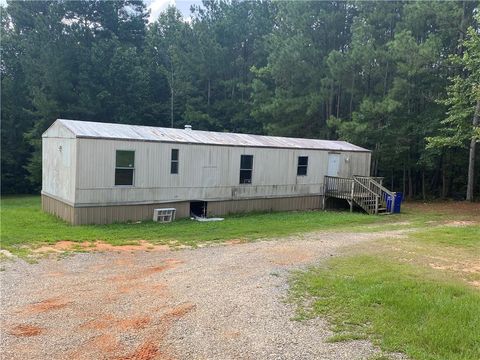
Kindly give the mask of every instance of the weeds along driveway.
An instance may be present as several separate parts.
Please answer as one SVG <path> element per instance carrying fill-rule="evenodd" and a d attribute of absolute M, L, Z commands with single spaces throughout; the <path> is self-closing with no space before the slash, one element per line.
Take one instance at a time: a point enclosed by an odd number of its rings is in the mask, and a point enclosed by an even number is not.
<path fill-rule="evenodd" d="M 326 323 L 319 319 L 300 322 L 291 319 L 295 316 L 293 307 L 285 302 L 288 288 L 287 282 L 289 271 L 300 268 L 337 254 L 348 245 L 389 236 L 401 236 L 400 232 L 367 234 L 315 233 L 275 240 L 173 251 L 100 252 L 84 253 L 64 258 L 49 258 L 32 265 L 19 261 L 3 263 L 5 270 L 1 272 L 1 310 L 2 332 L 0 351 L 4 359 L 287 359 L 365 359 L 379 351 L 366 341 L 331 343 L 326 341 L 331 334 Z"/>

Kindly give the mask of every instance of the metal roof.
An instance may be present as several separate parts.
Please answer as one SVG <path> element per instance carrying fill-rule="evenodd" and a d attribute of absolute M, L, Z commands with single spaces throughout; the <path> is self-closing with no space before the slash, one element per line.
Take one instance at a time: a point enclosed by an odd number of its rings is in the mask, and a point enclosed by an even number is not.
<path fill-rule="evenodd" d="M 68 129 L 78 138 L 96 138 L 126 140 L 181 143 L 215 145 L 256 147 L 279 148 L 308 149 L 342 151 L 370 152 L 371 151 L 344 141 L 338 141 L 284 137 L 207 131 L 178 129 L 133 125 L 93 122 L 59 119 L 55 123 L 59 123 Z"/>

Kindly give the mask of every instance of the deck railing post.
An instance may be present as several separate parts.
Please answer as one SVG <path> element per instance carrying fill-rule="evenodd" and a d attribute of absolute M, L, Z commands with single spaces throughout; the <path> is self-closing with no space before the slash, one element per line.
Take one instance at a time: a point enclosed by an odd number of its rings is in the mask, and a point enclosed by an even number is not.
<path fill-rule="evenodd" d="M 351 195 L 350 208 L 350 212 L 353 212 L 353 208 L 354 194 L 355 182 L 353 179 L 351 182 Z"/>
<path fill-rule="evenodd" d="M 327 185 L 326 184 L 327 180 L 326 178 L 324 179 L 323 190 L 322 206 L 322 210 L 325 210 L 326 204 Z"/>
<path fill-rule="evenodd" d="M 375 197 L 375 213 L 377 216 L 378 212 L 378 198 L 380 197 L 376 196 Z"/>

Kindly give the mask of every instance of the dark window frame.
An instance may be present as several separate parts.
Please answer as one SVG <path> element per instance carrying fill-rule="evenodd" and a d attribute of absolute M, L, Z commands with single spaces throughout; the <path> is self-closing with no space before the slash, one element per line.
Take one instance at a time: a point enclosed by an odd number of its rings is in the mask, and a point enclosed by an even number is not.
<path fill-rule="evenodd" d="M 308 156 L 298 156 L 297 161 L 297 176 L 307 176 L 308 174 Z M 303 160 L 307 160 L 305 161 L 301 161 L 301 159 Z"/>
<path fill-rule="evenodd" d="M 175 148 L 171 149 L 171 155 L 170 170 L 170 174 L 174 175 L 178 175 L 179 173 L 179 150 L 178 148 Z M 174 159 L 174 153 L 176 153 L 176 159 Z"/>
<path fill-rule="evenodd" d="M 252 155 L 242 154 L 240 158 L 240 174 L 239 183 L 242 185 L 248 185 L 252 184 L 253 176 L 253 168 L 254 156 Z M 251 159 L 245 161 L 250 162 L 250 164 L 245 164 L 244 158 L 245 159 Z M 246 176 L 244 175 L 249 174 Z"/>
<path fill-rule="evenodd" d="M 131 187 L 135 186 L 135 150 L 127 150 L 119 149 L 115 151 L 115 169 L 114 182 L 114 186 L 119 187 Z M 121 152 L 129 152 L 133 153 L 133 162 L 132 166 L 119 166 L 117 162 L 118 162 L 118 153 Z M 131 183 L 129 184 L 118 183 L 119 181 L 119 175 L 120 173 L 124 173 L 127 171 L 131 171 Z"/>

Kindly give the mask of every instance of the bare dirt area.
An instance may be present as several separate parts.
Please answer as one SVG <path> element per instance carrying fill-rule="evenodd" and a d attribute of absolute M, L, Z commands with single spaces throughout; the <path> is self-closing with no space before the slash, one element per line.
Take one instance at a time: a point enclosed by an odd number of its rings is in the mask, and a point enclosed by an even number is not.
<path fill-rule="evenodd" d="M 101 241 L 91 242 L 87 241 L 83 242 L 63 241 L 59 241 L 52 245 L 45 245 L 32 249 L 33 253 L 41 254 L 46 253 L 62 253 L 68 251 L 77 251 L 79 250 L 87 252 L 96 251 L 115 251 L 120 252 L 143 251 L 162 251 L 170 248 L 166 245 L 155 245 L 141 239 L 137 244 L 125 245 L 112 245 Z"/>
<path fill-rule="evenodd" d="M 405 208 L 416 213 L 433 213 L 441 215 L 451 215 L 460 216 L 471 219 L 475 221 L 480 221 L 480 203 L 477 202 L 457 201 L 421 202 L 414 201 L 416 202 L 408 202 L 405 204 Z"/>
<path fill-rule="evenodd" d="M 286 301 L 288 272 L 339 254 L 348 246 L 376 239 L 403 236 L 399 231 L 390 233 L 361 234 L 315 233 L 282 239 L 180 250 L 95 252 L 82 253 L 66 258 L 49 258 L 40 260 L 38 264 L 28 264 L 21 261 L 8 262 L 0 274 L 2 287 L 1 310 L 2 335 L 0 345 L 0 352 L 5 359 L 127 359 L 133 360 L 178 359 L 366 359 L 379 351 L 367 341 L 330 343 L 326 340 L 332 335 L 326 323 L 320 319 L 299 322 L 294 320 L 294 307 Z"/>

